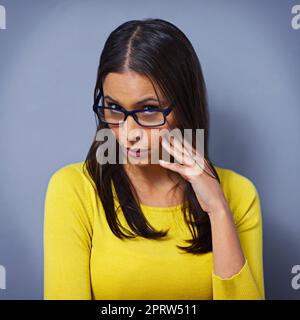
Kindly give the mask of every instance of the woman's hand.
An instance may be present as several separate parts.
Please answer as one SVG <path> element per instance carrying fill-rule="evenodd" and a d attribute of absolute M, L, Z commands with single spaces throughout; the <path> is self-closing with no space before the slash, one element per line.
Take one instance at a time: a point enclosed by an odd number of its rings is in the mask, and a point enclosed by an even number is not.
<path fill-rule="evenodd" d="M 160 164 L 164 167 L 178 173 L 191 184 L 202 209 L 208 214 L 211 223 L 212 237 L 212 242 L 214 261 L 214 273 L 223 278 L 229 278 L 239 272 L 245 264 L 246 261 L 241 246 L 233 217 L 230 209 L 218 180 L 214 177 L 213 172 L 205 158 L 187 142 L 182 143 L 173 136 L 173 140 L 169 138 L 162 138 L 162 147 L 173 156 L 179 163 L 166 163 L 160 160 Z M 188 145 L 188 151 L 184 146 Z"/>
<path fill-rule="evenodd" d="M 162 140 L 162 145 L 165 150 L 175 158 L 178 163 L 172 163 L 159 160 L 160 165 L 178 173 L 186 180 L 190 183 L 203 210 L 209 215 L 216 212 L 227 211 L 229 207 L 218 180 L 215 178 L 212 170 L 206 159 L 201 155 L 199 151 L 192 147 L 190 143 L 183 139 L 182 143 L 176 136 L 163 135 Z"/>

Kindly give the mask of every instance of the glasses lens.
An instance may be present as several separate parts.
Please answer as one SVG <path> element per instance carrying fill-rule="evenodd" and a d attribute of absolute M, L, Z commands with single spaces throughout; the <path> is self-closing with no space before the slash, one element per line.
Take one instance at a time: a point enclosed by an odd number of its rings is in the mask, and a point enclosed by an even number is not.
<path fill-rule="evenodd" d="M 138 112 L 136 115 L 140 124 L 142 125 L 149 126 L 155 126 L 160 125 L 164 123 L 164 116 L 162 112 L 158 111 L 146 111 L 142 112 Z"/>
<path fill-rule="evenodd" d="M 118 124 L 123 122 L 124 120 L 124 113 L 121 111 L 111 108 L 103 108 L 103 107 L 98 109 L 99 111 L 98 113 L 101 120 L 111 124 Z"/>

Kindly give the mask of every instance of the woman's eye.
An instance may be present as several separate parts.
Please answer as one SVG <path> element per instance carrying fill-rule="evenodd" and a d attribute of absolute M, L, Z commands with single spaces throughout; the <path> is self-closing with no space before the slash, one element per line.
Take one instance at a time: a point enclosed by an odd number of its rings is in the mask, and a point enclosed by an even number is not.
<path fill-rule="evenodd" d="M 107 102 L 107 106 L 113 109 L 119 110 L 122 108 L 120 106 L 114 103 L 111 103 Z"/>
<path fill-rule="evenodd" d="M 145 106 L 143 109 L 144 112 L 150 111 L 149 112 L 159 111 L 161 109 L 157 106 L 153 106 L 149 105 L 150 106 Z"/>

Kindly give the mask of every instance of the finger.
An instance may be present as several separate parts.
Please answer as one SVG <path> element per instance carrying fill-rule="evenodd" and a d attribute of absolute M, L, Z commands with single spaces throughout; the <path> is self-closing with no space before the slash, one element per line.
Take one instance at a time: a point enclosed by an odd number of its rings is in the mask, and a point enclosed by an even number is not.
<path fill-rule="evenodd" d="M 212 171 L 211 167 L 208 162 L 202 154 L 201 152 L 194 148 L 188 140 L 184 138 L 183 144 L 184 146 L 184 152 L 189 154 L 199 168 L 201 170 L 205 172 L 209 175 L 214 177 L 213 171 Z M 175 138 L 175 142 L 177 140 L 176 136 Z"/>
<path fill-rule="evenodd" d="M 186 165 L 190 165 L 194 163 L 191 160 L 188 156 L 183 154 L 182 150 L 178 150 L 180 149 L 177 147 L 176 147 L 170 143 L 170 139 L 169 139 L 165 136 L 163 136 L 162 139 L 162 145 L 165 150 L 170 154 L 181 164 Z"/>
<path fill-rule="evenodd" d="M 200 152 L 200 151 L 193 147 L 193 146 L 189 141 L 189 140 L 183 137 L 183 144 L 185 152 L 187 152 L 190 156 L 194 158 L 199 159 L 203 158 L 203 156 Z M 181 140 L 181 135 L 180 138 L 179 140 Z"/>
<path fill-rule="evenodd" d="M 194 161 L 193 162 L 193 166 L 189 166 L 184 163 L 179 167 L 178 166 L 172 167 L 169 168 L 174 169 L 175 169 L 186 179 L 194 178 L 201 175 L 203 172 L 203 168 Z M 170 146 L 169 142 L 167 142 L 163 137 L 162 142 L 162 144 L 165 149 L 180 163 L 182 157 L 182 153 L 175 149 L 171 149 Z"/>
<path fill-rule="evenodd" d="M 195 164 L 195 160 L 193 158 L 191 154 L 186 151 L 182 143 L 181 139 L 175 138 L 177 137 L 171 136 L 173 137 L 169 137 L 170 144 L 182 155 L 183 159 L 183 163 L 187 165 L 191 166 Z"/>
<path fill-rule="evenodd" d="M 175 147 L 175 148 L 179 149 L 179 152 L 183 152 L 184 154 L 185 163 L 186 163 L 191 166 L 197 166 L 197 174 L 201 173 L 203 171 L 204 165 L 204 159 L 199 154 L 195 152 L 193 153 L 194 148 L 189 144 L 188 143 L 186 139 L 184 139 L 183 144 L 183 146 L 181 140 L 183 139 L 175 137 L 172 138 L 174 139 L 170 139 Z M 188 150 L 189 148 L 193 150 Z M 187 143 L 187 147 L 186 149 L 186 145 Z"/>
<path fill-rule="evenodd" d="M 163 136 L 162 139 L 162 146 L 170 155 L 174 157 L 174 158 L 178 163 L 183 164 L 183 157 L 182 153 L 181 153 L 176 149 L 172 146 L 169 140 L 166 136 Z"/>
<path fill-rule="evenodd" d="M 178 163 L 171 163 L 163 160 L 159 160 L 159 164 L 166 168 L 176 172 L 184 176 L 185 174 L 185 167 L 182 165 Z"/>

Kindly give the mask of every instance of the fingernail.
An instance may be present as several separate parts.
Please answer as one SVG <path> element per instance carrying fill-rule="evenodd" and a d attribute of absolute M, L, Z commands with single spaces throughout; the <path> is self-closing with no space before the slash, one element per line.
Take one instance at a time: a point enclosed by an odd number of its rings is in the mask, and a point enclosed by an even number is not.
<path fill-rule="evenodd" d="M 159 160 L 160 163 L 163 164 L 167 164 L 168 162 L 163 160 Z"/>
<path fill-rule="evenodd" d="M 167 138 L 164 134 L 164 136 L 162 136 L 162 141 L 166 143 L 167 143 Z"/>

